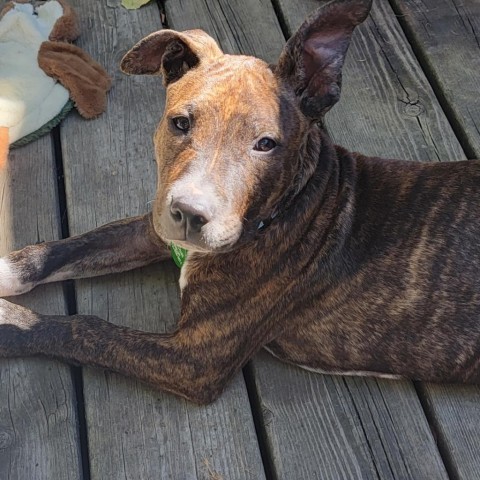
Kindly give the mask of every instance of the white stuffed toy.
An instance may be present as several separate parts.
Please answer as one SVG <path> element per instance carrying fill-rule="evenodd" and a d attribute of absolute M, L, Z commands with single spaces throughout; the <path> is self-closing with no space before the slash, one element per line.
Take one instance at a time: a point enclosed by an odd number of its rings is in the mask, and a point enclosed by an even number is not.
<path fill-rule="evenodd" d="M 65 116 L 75 103 L 80 113 L 88 119 L 97 116 L 105 109 L 106 95 L 112 81 L 103 68 L 86 55 L 83 51 L 69 43 L 78 37 L 78 28 L 74 10 L 63 0 L 50 0 L 35 8 L 24 0 L 18 0 L 7 4 L 0 14 L 0 164 L 5 163 L 9 146 L 18 146 L 36 138 L 50 130 Z M 93 90 L 94 98 L 90 98 Z"/>

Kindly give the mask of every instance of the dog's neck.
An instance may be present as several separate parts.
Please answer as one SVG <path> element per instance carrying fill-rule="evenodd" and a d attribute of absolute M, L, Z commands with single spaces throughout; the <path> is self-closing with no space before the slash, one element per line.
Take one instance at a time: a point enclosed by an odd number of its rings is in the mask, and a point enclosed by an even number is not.
<path fill-rule="evenodd" d="M 188 258 L 188 274 L 182 270 L 183 277 L 189 281 L 183 281 L 183 287 L 188 286 L 182 293 L 182 303 L 187 304 L 193 291 L 198 289 L 203 293 L 203 285 L 208 285 L 208 280 L 218 271 L 224 279 L 224 286 L 227 291 L 235 291 L 238 297 L 252 295 L 251 289 L 267 278 L 275 275 L 280 286 L 314 263 L 318 264 L 319 260 L 328 268 L 328 264 L 342 256 L 345 238 L 349 235 L 344 233 L 351 223 L 355 191 L 355 157 L 339 147 L 335 147 L 324 131 L 317 131 L 315 140 L 315 157 L 303 160 L 314 163 L 313 173 L 307 178 L 303 178 L 303 185 L 287 202 L 279 204 L 286 207 L 278 209 L 278 214 L 263 228 L 257 229 L 252 238 L 232 251 L 214 255 L 191 253 Z M 244 284 L 238 284 L 238 278 L 250 279 Z M 329 282 L 330 274 L 325 273 L 325 281 Z M 335 267 L 329 269 L 335 271 Z"/>
<path fill-rule="evenodd" d="M 319 166 L 320 154 L 323 145 L 331 143 L 326 134 L 318 124 L 313 124 L 311 129 L 305 137 L 305 141 L 296 160 L 297 166 L 297 170 L 288 189 L 284 193 L 280 199 L 274 206 L 269 209 L 267 215 L 260 216 L 260 219 L 253 220 L 254 229 L 253 234 L 256 234 L 255 229 L 263 233 L 272 223 L 275 219 L 279 219 L 285 216 L 303 194 L 305 189 L 311 180 Z"/>
<path fill-rule="evenodd" d="M 271 249 L 291 248 L 284 244 L 288 238 L 288 244 L 295 243 L 300 244 L 308 239 L 309 232 L 313 228 L 318 242 L 320 237 L 319 249 L 327 240 L 327 236 L 330 241 L 336 234 L 336 219 L 341 216 L 343 225 L 350 225 L 349 221 L 345 222 L 347 216 L 352 216 L 352 203 L 355 186 L 355 161 L 353 156 L 343 148 L 335 146 L 324 130 L 319 128 L 312 132 L 311 138 L 307 141 L 301 167 L 299 177 L 292 188 L 274 210 L 269 220 L 264 221 L 265 226 L 258 231 L 260 249 L 265 244 Z M 343 231 L 341 237 L 346 236 Z"/>

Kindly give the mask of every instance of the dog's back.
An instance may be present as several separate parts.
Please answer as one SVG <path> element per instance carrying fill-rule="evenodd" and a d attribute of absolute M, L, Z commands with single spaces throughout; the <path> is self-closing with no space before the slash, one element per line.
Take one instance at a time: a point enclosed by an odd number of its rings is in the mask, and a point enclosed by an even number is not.
<path fill-rule="evenodd" d="M 307 227 L 321 240 L 315 247 L 317 255 L 309 260 L 312 266 L 299 271 L 299 283 L 305 287 L 305 292 L 295 291 L 299 312 L 291 322 L 291 327 L 269 347 L 274 353 L 292 362 L 323 371 L 392 373 L 418 379 L 461 381 L 480 381 L 480 319 L 480 161 L 426 164 L 371 158 L 349 153 L 337 147 L 339 190 L 334 196 L 337 206 L 329 221 L 322 219 L 322 223 L 329 226 L 327 233 L 314 222 Z M 292 255 L 299 251 L 294 245 Z M 322 209 L 327 203 L 322 198 Z"/>

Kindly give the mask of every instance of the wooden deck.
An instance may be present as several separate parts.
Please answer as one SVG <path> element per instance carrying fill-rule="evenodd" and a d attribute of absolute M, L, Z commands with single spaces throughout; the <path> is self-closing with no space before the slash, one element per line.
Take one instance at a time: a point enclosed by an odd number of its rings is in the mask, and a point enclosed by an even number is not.
<path fill-rule="evenodd" d="M 151 479 L 272 479 L 295 480 L 326 479 L 480 479 L 480 388 L 316 375 L 283 364 L 261 353 L 236 377 L 220 400 L 207 407 L 199 407 L 114 374 L 88 369 L 82 371 L 51 361 L 36 359 L 0 361 L 0 480 Z M 170 0 L 158 5 L 154 2 L 136 12 L 120 8 L 120 0 L 70 0 L 81 17 L 82 35 L 77 43 L 106 67 L 114 79 L 107 112 L 95 121 L 85 121 L 73 112 L 54 133 L 11 153 L 8 168 L 0 174 L 0 255 L 30 243 L 77 234 L 113 220 L 147 211 L 155 189 L 155 168 L 151 136 L 162 111 L 164 95 L 159 78 L 124 77 L 117 68 L 122 55 L 143 36 L 166 25 L 173 29 L 202 28 L 216 38 L 227 53 L 244 52 L 274 63 L 287 37 L 319 2 L 310 0 Z M 343 99 L 328 116 L 328 128 L 336 142 L 362 153 L 422 161 L 480 158 L 480 1 L 474 0 L 376 0 L 370 19 L 356 31 L 344 72 Z M 40 288 L 18 300 L 44 313 L 93 313 L 111 321 L 150 331 L 163 331 L 173 325 L 179 309 L 176 266 L 168 264 L 111 277 Z"/>

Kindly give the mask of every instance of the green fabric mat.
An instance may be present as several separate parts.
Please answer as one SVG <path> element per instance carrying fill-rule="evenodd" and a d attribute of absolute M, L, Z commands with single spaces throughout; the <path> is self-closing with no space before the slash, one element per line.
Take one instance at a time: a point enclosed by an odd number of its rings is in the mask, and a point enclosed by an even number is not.
<path fill-rule="evenodd" d="M 52 129 L 60 123 L 72 109 L 74 106 L 73 100 L 68 100 L 58 115 L 51 119 L 51 120 L 35 131 L 21 138 L 12 144 L 10 145 L 10 149 L 20 147 L 37 139 L 46 134 Z"/>

